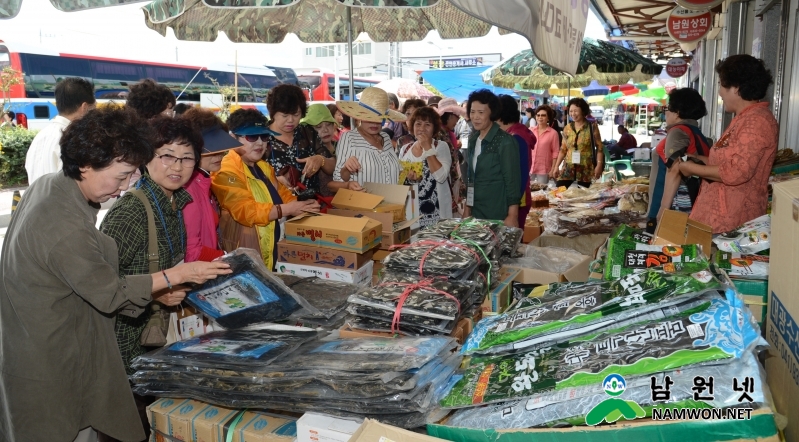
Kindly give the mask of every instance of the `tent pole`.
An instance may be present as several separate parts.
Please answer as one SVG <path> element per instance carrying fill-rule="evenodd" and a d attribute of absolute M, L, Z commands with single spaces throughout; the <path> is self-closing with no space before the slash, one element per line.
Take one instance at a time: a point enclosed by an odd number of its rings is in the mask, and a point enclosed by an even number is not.
<path fill-rule="evenodd" d="M 353 37 L 352 20 L 351 7 L 347 5 L 347 31 L 349 48 L 348 55 L 349 86 L 349 101 L 355 101 L 354 90 L 354 77 L 353 54 Z"/>

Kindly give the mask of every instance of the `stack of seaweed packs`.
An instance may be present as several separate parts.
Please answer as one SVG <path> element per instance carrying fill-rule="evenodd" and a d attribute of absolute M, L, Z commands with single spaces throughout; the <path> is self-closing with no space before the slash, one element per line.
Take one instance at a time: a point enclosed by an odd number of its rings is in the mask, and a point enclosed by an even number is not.
<path fill-rule="evenodd" d="M 470 219 L 446 219 L 421 231 L 410 244 L 397 247 L 384 260 L 384 271 L 379 280 L 373 287 L 364 289 L 349 298 L 347 325 L 356 330 L 393 333 L 397 335 L 415 336 L 451 333 L 461 318 L 473 317 L 489 290 L 497 281 L 501 258 L 516 252 L 523 233 L 521 229 L 508 228 L 498 222 Z"/>
<path fill-rule="evenodd" d="M 540 297 L 522 299 L 503 314 L 482 319 L 462 347 L 462 353 L 470 356 L 465 368 L 453 377 L 452 387 L 441 402 L 442 408 L 455 410 L 447 425 L 483 429 L 522 428 L 542 426 L 597 424 L 606 417 L 588 416 L 595 406 L 611 397 L 606 392 L 609 388 L 622 399 L 640 404 L 628 418 L 649 416 L 653 407 L 692 407 L 697 408 L 756 407 L 765 402 L 763 376 L 753 351 L 756 346 L 765 345 L 750 314 L 734 291 L 713 276 L 706 258 L 702 256 L 690 262 L 671 262 L 664 266 L 641 269 L 617 279 L 576 283 L 555 283 L 532 294 Z M 609 385 L 625 385 L 626 389 L 613 390 Z M 616 413 L 610 420 L 618 419 L 625 413 Z"/>
<path fill-rule="evenodd" d="M 437 404 L 443 394 L 447 382 L 461 362 L 462 356 L 456 352 L 456 341 L 447 337 L 429 337 L 386 339 L 374 338 L 322 341 L 317 338 L 317 333 L 307 328 L 270 325 L 265 326 L 215 332 L 188 341 L 180 342 L 139 357 L 132 362 L 138 371 L 131 378 L 137 394 L 165 397 L 190 398 L 232 408 L 274 409 L 300 413 L 310 411 L 339 415 L 367 417 L 405 428 L 422 426 L 433 413 L 440 413 Z"/>

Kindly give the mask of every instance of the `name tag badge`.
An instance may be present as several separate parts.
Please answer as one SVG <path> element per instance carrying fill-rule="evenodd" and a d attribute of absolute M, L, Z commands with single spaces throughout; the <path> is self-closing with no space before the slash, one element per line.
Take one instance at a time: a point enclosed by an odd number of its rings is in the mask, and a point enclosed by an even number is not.
<path fill-rule="evenodd" d="M 580 152 L 578 151 L 573 151 L 572 156 L 572 164 L 580 164 Z"/>
<path fill-rule="evenodd" d="M 475 186 L 471 185 L 467 187 L 467 195 L 466 202 L 467 206 L 474 206 L 474 187 Z"/>

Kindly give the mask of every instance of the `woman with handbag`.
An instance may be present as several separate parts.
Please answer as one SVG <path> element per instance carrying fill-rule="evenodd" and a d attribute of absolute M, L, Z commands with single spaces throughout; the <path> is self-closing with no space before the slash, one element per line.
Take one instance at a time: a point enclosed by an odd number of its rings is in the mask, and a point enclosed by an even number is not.
<path fill-rule="evenodd" d="M 227 121 L 231 133 L 243 146 L 230 151 L 222 161 L 220 171 L 212 175 L 212 189 L 222 209 L 220 220 L 220 241 L 223 249 L 228 250 L 243 247 L 259 250 L 267 268 L 273 270 L 276 261 L 277 243 L 282 235 L 282 223 L 286 217 L 295 216 L 307 212 L 318 212 L 320 207 L 316 200 L 297 201 L 297 197 L 278 179 L 272 166 L 262 158 L 267 153 L 269 137 L 276 135 L 267 126 L 267 119 L 256 109 L 239 109 L 232 113 Z"/>
<path fill-rule="evenodd" d="M 219 222 L 219 205 L 211 191 L 211 174 L 219 171 L 221 167 L 221 162 L 230 149 L 239 147 L 243 145 L 230 135 L 228 126 L 210 110 L 196 107 L 192 107 L 179 117 L 188 121 L 203 136 L 203 147 L 199 165 L 189 181 L 184 187 L 193 199 L 184 207 L 185 222 L 187 237 L 186 262 L 201 261 L 212 261 L 225 253 L 219 246 L 218 232 Z"/>
<path fill-rule="evenodd" d="M 568 103 L 569 115 L 573 121 L 563 128 L 563 140 L 560 152 L 550 173 L 550 177 L 556 180 L 557 187 L 569 187 L 575 180 L 581 186 L 589 188 L 593 179 L 600 179 L 604 169 L 604 159 L 603 146 L 597 124 L 588 123 L 586 118 L 591 112 L 588 104 L 583 98 L 573 98 Z M 562 171 L 559 170 L 561 163 L 566 163 Z"/>

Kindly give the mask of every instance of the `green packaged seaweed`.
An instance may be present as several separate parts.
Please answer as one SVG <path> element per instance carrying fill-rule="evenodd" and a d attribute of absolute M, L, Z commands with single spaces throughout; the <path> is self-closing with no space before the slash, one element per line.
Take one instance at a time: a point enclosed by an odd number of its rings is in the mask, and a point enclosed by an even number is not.
<path fill-rule="evenodd" d="M 623 224 L 618 227 L 610 234 L 609 238 L 635 242 L 643 244 L 650 244 L 654 236 L 640 229 L 635 229 L 625 224 Z"/>
<path fill-rule="evenodd" d="M 693 262 L 703 257 L 700 247 L 694 244 L 689 245 L 675 246 L 649 245 L 621 239 L 609 238 L 603 278 L 609 281 L 621 278 L 642 269 L 663 266 L 674 263 Z"/>

